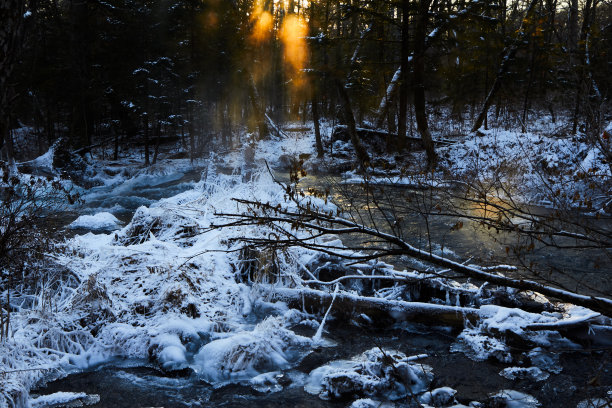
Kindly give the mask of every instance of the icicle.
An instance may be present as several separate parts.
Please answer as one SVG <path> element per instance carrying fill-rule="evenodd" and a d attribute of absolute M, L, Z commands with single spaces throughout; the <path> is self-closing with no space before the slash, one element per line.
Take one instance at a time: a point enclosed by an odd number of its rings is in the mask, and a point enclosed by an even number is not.
<path fill-rule="evenodd" d="M 332 299 L 332 300 L 328 309 L 323 318 L 317 331 L 313 337 L 313 344 L 317 344 L 320 343 L 323 330 L 325 322 L 331 310 L 337 295 L 339 288 L 339 284 L 336 284 Z"/>

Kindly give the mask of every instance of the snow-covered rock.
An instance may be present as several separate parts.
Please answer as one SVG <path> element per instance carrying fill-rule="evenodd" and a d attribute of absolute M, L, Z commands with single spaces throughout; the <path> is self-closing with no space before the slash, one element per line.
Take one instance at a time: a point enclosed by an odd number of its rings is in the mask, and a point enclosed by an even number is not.
<path fill-rule="evenodd" d="M 502 390 L 489 396 L 492 406 L 497 406 L 507 408 L 536 408 L 542 405 L 533 397 L 533 396 L 513 390 Z"/>
<path fill-rule="evenodd" d="M 422 404 L 434 406 L 436 407 L 449 405 L 455 401 L 455 396 L 457 391 L 449 387 L 441 387 L 424 393 L 419 399 Z"/>
<path fill-rule="evenodd" d="M 297 335 L 283 325 L 282 319 L 275 317 L 270 317 L 257 325 L 251 332 L 242 332 L 212 341 L 201 348 L 194 358 L 196 371 L 204 380 L 212 382 L 252 378 L 264 373 L 289 367 L 291 361 L 295 361 L 298 357 L 299 352 L 311 344 L 311 339 Z"/>
<path fill-rule="evenodd" d="M 84 215 L 80 216 L 68 226 L 73 229 L 86 229 L 94 231 L 99 230 L 109 230 L 116 229 L 120 226 L 120 222 L 113 214 L 106 212 L 102 212 L 94 215 Z"/>
<path fill-rule="evenodd" d="M 42 408 L 65 407 L 79 407 L 97 404 L 100 400 L 100 396 L 96 394 L 89 395 L 85 393 L 63 392 L 57 392 L 52 394 L 35 397 L 30 399 L 31 408 Z"/>
<path fill-rule="evenodd" d="M 309 393 L 317 395 L 323 399 L 335 399 L 353 396 L 362 397 L 381 397 L 391 400 L 396 400 L 406 396 L 417 394 L 426 390 L 433 377 L 431 367 L 422 364 L 412 363 L 415 359 L 397 351 L 374 348 L 350 360 L 337 360 L 311 371 L 304 389 Z"/>
<path fill-rule="evenodd" d="M 511 380 L 522 379 L 528 379 L 532 381 L 541 381 L 545 380 L 549 378 L 550 374 L 537 367 L 507 367 L 498 373 L 503 377 Z"/>

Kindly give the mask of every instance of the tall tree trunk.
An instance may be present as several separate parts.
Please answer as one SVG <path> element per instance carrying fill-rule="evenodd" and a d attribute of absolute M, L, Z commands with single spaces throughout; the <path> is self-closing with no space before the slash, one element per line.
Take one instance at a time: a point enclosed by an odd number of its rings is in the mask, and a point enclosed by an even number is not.
<path fill-rule="evenodd" d="M 569 8 L 568 27 L 568 47 L 570 55 L 570 62 L 577 48 L 578 38 L 578 0 L 570 0 Z"/>
<path fill-rule="evenodd" d="M 144 125 L 144 146 L 145 162 L 145 166 L 149 166 L 150 165 L 149 152 L 149 123 L 148 116 L 145 116 Z"/>
<path fill-rule="evenodd" d="M 410 4 L 409 0 L 402 0 L 402 28 L 401 33 L 402 37 L 401 42 L 401 56 L 400 79 L 399 111 L 398 124 L 398 137 L 396 143 L 396 147 L 398 151 L 402 151 L 405 147 L 406 141 L 406 128 L 408 97 L 408 69 L 409 47 L 409 16 Z"/>
<path fill-rule="evenodd" d="M 533 15 L 535 7 L 540 0 L 531 0 L 523 21 L 523 25 L 518 29 L 519 33 L 518 37 L 507 49 L 493 84 L 484 102 L 484 104 L 472 128 L 472 132 L 475 132 L 480 129 L 482 125 L 495 96 L 501 87 L 503 79 L 507 73 L 511 63 L 520 47 L 524 42 L 528 34 L 525 30 L 524 23 L 532 20 L 531 18 Z"/>
<path fill-rule="evenodd" d="M 0 0 L 0 149 L 7 142 L 10 136 L 10 122 L 11 106 L 14 95 L 14 90 L 10 83 L 11 76 L 20 51 L 22 47 L 23 36 L 24 32 L 24 20 L 25 0 Z M 9 160 L 14 159 L 9 151 Z"/>
<path fill-rule="evenodd" d="M 317 153 L 317 157 L 322 158 L 324 155 L 324 151 L 321 136 L 319 118 L 317 90 L 313 91 L 312 106 L 312 114 L 314 125 L 315 136 Z"/>
<path fill-rule="evenodd" d="M 355 119 L 348 95 L 344 86 L 340 80 L 336 80 L 336 85 L 338 92 L 344 118 L 349 132 L 350 138 L 354 148 L 361 167 L 364 168 L 368 166 L 370 159 L 368 154 L 362 144 L 357 133 Z"/>
<path fill-rule="evenodd" d="M 417 129 L 421 137 L 422 145 L 426 152 L 427 156 L 428 167 L 431 168 L 435 167 L 437 158 L 431 134 L 429 130 L 426 109 L 424 78 L 424 67 L 426 30 L 429 17 L 428 16 L 431 0 L 420 0 L 419 5 L 419 14 L 417 18 L 415 37 L 415 48 L 413 68 L 413 87 L 415 114 L 417 125 Z"/>
<path fill-rule="evenodd" d="M 389 84 L 387 87 L 386 92 L 382 99 L 377 112 L 377 118 L 375 124 L 376 128 L 381 128 L 387 115 L 393 96 L 396 90 L 402 76 L 402 70 L 401 65 L 396 71 Z"/>
<path fill-rule="evenodd" d="M 268 129 L 266 124 L 265 111 L 262 107 L 260 99 L 253 76 L 249 74 L 249 79 L 248 84 L 249 88 L 249 96 L 257 124 L 258 127 L 259 137 L 260 140 L 264 139 L 268 133 Z"/>
<path fill-rule="evenodd" d="M 159 150 L 161 139 L 161 124 L 159 120 L 156 120 L 155 131 L 155 136 L 156 140 L 154 149 L 154 153 L 152 163 L 154 166 L 156 163 L 158 158 Z"/>
<path fill-rule="evenodd" d="M 572 131 L 575 135 L 578 129 L 578 123 L 580 115 L 580 109 L 585 88 L 587 88 L 585 75 L 587 71 L 586 67 L 587 63 L 586 57 L 587 53 L 587 41 L 591 23 L 591 7 L 593 3 L 592 0 L 586 0 L 583 15 L 583 23 L 581 28 L 580 39 L 581 48 L 575 52 L 578 54 L 577 61 L 578 66 L 576 67 L 577 79 L 574 110 L 572 127 Z"/>

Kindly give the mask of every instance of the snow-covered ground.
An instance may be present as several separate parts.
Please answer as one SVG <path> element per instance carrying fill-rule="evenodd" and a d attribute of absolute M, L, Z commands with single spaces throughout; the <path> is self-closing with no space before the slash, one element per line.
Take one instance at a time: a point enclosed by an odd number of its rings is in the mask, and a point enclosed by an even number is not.
<path fill-rule="evenodd" d="M 232 199 L 253 200 L 292 208 L 285 191 L 264 168 L 263 159 L 275 165 L 292 157 L 302 158 L 312 170 L 327 163 L 315 158 L 314 135 L 293 133 L 288 138 L 260 141 L 252 152 L 248 143 L 222 157 L 212 157 L 200 182 L 190 182 L 189 189 L 169 198 L 150 201 L 136 210 L 129 224 L 108 234 L 87 233 L 58 244 L 55 258 L 59 268 L 41 288 L 12 302 L 23 305 L 11 314 L 11 337 L 0 345 L 0 406 L 45 406 L 45 399 L 29 399 L 28 392 L 40 379 L 56 377 L 118 357 L 148 360 L 164 371 L 189 370 L 216 386 L 235 381 L 248 381 L 255 387 L 275 388 L 274 374 L 293 365 L 320 343 L 291 330 L 299 322 L 311 325 L 315 317 L 281 302 L 269 303 L 270 287 L 304 288 L 305 268 L 320 256 L 311 250 L 292 248 L 276 252 L 272 262 L 269 255 L 260 254 L 259 265 L 266 265 L 254 281 L 241 279 L 241 266 L 250 261 L 242 256 L 240 237 L 269 238 L 276 232 L 262 225 L 230 226 L 220 230 L 213 226 L 228 222 L 217 213 L 242 213 L 250 210 Z M 456 172 L 470 173 L 477 167 L 483 177 L 494 177 L 500 168 L 513 168 L 526 198 L 544 181 L 534 168 L 558 169 L 563 178 L 553 181 L 569 188 L 584 188 L 579 172 L 586 172 L 609 183 L 610 172 L 598 152 L 579 141 L 505 131 L 491 131 L 482 136 L 472 136 L 458 144 L 439 150 L 444 162 Z M 456 392 L 448 387 L 428 389 L 435 373 L 400 353 L 374 349 L 349 361 L 330 362 L 314 370 L 306 381 L 306 389 L 327 399 L 350 392 L 350 387 L 362 387 L 363 391 L 351 406 L 379 406 L 382 400 L 418 394 L 423 406 L 437 406 L 437 401 L 454 402 Z M 501 375 L 539 379 L 553 371 L 540 347 L 578 348 L 555 332 L 528 333 L 524 328 L 530 324 L 553 323 L 571 316 L 586 316 L 589 312 L 579 308 L 567 308 L 565 313 L 531 313 L 490 305 L 479 308 L 481 320 L 463 330 L 454 348 L 479 360 L 493 356 L 508 365 Z M 92 176 L 107 190 L 88 189 L 83 196 L 99 212 L 113 206 L 100 200 L 100 195 L 115 195 L 134 187 L 172 182 L 189 168 L 187 161 L 179 161 L 170 166 L 136 172 L 116 171 Z M 534 346 L 530 367 L 517 367 L 500 333 L 527 338 Z M 80 216 L 70 227 L 96 229 L 119 228 L 120 224 L 111 213 Z M 521 399 L 535 406 L 534 398 L 508 389 L 500 391 L 492 397 L 508 401 Z M 334 204 L 306 195 L 313 207 L 334 211 Z M 234 169 L 233 175 L 217 174 L 216 163 Z M 49 157 L 43 156 L 37 162 L 48 165 Z M 532 195 L 533 199 L 545 202 L 545 196 Z M 324 134 L 329 134 L 331 125 L 324 125 Z M 56 398 L 78 398 L 74 395 L 60 395 Z"/>

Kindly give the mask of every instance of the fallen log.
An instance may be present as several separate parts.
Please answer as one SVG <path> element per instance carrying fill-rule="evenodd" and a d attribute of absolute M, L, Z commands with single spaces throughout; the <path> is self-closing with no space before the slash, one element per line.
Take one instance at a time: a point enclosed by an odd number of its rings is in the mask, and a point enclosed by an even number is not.
<path fill-rule="evenodd" d="M 525 329 L 534 331 L 541 330 L 566 330 L 578 327 L 582 327 L 588 325 L 601 316 L 600 313 L 593 312 L 582 316 L 560 320 L 556 322 L 535 324 L 529 325 L 525 327 Z"/>
<path fill-rule="evenodd" d="M 467 277 L 491 284 L 513 288 L 522 291 L 531 291 L 572 304 L 585 307 L 612 318 L 612 299 L 585 295 L 543 284 L 537 281 L 519 278 L 513 278 L 495 274 L 477 267 L 467 265 L 413 246 L 398 236 L 359 224 L 330 213 L 317 212 L 311 208 L 300 208 L 296 211 L 285 209 L 255 201 L 234 199 L 234 201 L 270 212 L 265 215 L 257 215 L 222 213 L 216 215 L 240 219 L 242 222 L 262 224 L 275 224 L 278 231 L 283 231 L 283 227 L 279 223 L 289 224 L 293 228 L 301 228 L 316 232 L 320 236 L 328 235 L 340 236 L 350 234 L 361 234 L 377 238 L 391 245 L 390 249 L 378 250 L 374 253 L 365 255 L 354 254 L 348 255 L 337 252 L 332 248 L 303 240 L 295 239 L 291 232 L 284 230 L 288 238 L 285 240 L 247 239 L 242 240 L 257 245 L 298 246 L 323 252 L 354 261 L 377 259 L 389 256 L 406 256 L 457 272 Z"/>
<path fill-rule="evenodd" d="M 371 129 L 359 127 L 356 128 L 357 134 L 361 139 L 382 149 L 386 147 L 386 140 L 390 139 L 393 140 L 397 139 L 398 135 L 397 134 L 377 129 Z M 346 142 L 350 141 L 350 135 L 347 126 L 343 125 L 339 125 L 334 128 L 332 135 L 332 142 L 337 140 L 346 141 Z M 434 140 L 434 144 L 437 146 L 448 146 L 454 143 L 453 141 L 442 139 L 444 140 Z M 422 144 L 422 139 L 418 137 L 408 137 L 407 135 L 406 140 L 410 142 L 417 143 L 420 147 Z"/>
<path fill-rule="evenodd" d="M 466 320 L 474 324 L 480 319 L 480 310 L 475 308 L 434 304 L 419 302 L 411 302 L 363 296 L 338 291 L 334 302 L 333 313 L 349 318 L 365 314 L 374 321 L 381 323 L 386 320 L 403 321 L 411 321 L 436 326 L 442 324 L 458 328 L 463 328 Z M 275 287 L 264 288 L 272 300 L 280 300 L 288 302 L 289 306 L 309 310 L 326 310 L 332 302 L 334 294 L 314 289 L 300 288 L 302 289 Z"/>

